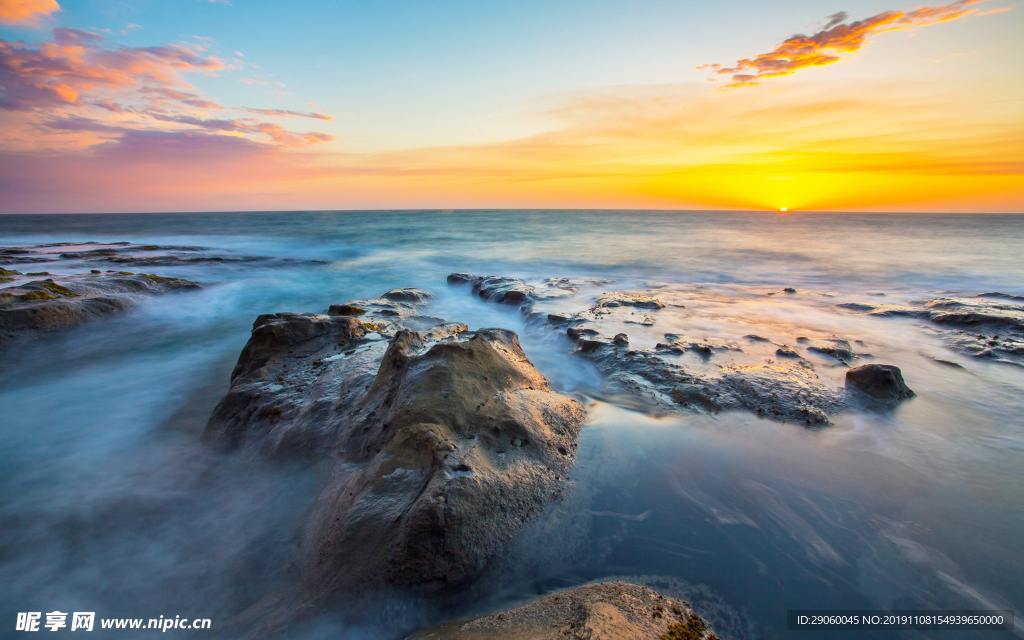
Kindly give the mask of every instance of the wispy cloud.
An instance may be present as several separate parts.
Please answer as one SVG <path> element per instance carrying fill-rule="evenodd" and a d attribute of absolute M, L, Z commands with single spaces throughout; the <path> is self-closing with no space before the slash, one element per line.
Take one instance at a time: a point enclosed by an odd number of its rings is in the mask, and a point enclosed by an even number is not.
<path fill-rule="evenodd" d="M 856 53 L 867 44 L 868 38 L 883 32 L 906 29 L 917 26 L 924 26 L 957 19 L 978 12 L 973 6 L 987 0 L 960 0 L 938 7 L 922 6 L 908 12 L 893 10 L 847 24 L 848 13 L 844 12 L 833 14 L 822 29 L 810 36 L 796 35 L 785 40 L 770 52 L 748 59 L 741 59 L 731 66 L 716 64 L 702 65 L 697 69 L 712 69 L 718 74 L 732 77 L 726 87 L 733 88 L 756 85 L 767 78 L 791 75 L 803 69 L 836 63 L 844 59 L 844 55 Z M 998 10 L 976 14 L 984 15 Z"/>
<path fill-rule="evenodd" d="M 334 120 L 333 116 L 317 112 L 301 112 L 290 110 L 277 109 L 247 108 L 246 112 L 267 116 L 285 118 L 309 118 L 330 121 Z"/>
<path fill-rule="evenodd" d="M 12 25 L 32 25 L 62 9 L 56 0 L 0 0 L 0 23 Z"/>

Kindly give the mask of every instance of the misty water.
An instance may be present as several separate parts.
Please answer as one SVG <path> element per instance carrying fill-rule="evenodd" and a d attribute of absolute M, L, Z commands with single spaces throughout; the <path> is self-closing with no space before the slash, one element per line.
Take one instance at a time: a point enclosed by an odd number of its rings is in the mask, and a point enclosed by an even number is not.
<path fill-rule="evenodd" d="M 474 599 L 442 613 L 414 600 L 387 603 L 357 624 L 326 614 L 292 635 L 305 638 L 395 638 L 439 618 L 499 611 L 551 590 L 612 576 L 634 576 L 686 596 L 721 621 L 722 638 L 779 638 L 786 635 L 786 609 L 1018 609 L 1024 598 L 1024 368 L 958 354 L 920 321 L 846 313 L 836 304 L 871 299 L 900 303 L 930 297 L 994 292 L 1024 296 L 1024 216 L 503 211 L 471 212 L 418 211 L 38 216 L 0 216 L 0 246 L 91 241 L 203 246 L 224 255 L 265 255 L 278 260 L 149 267 L 144 271 L 200 281 L 203 290 L 150 298 L 125 314 L 8 348 L 0 356 L 0 593 L 5 638 L 18 611 L 96 611 L 98 617 L 208 616 L 215 628 L 287 580 L 288 564 L 303 515 L 319 491 L 322 469 L 213 454 L 198 440 L 211 410 L 228 388 L 230 372 L 258 314 L 281 311 L 323 312 L 330 304 L 375 297 L 392 288 L 415 285 L 438 295 L 428 313 L 475 327 L 499 326 L 516 330 L 530 359 L 558 390 L 583 398 L 589 408 L 569 497 L 535 521 L 483 582 Z M 569 340 L 547 329 L 524 326 L 519 310 L 481 300 L 444 280 L 455 271 L 534 278 L 558 276 L 610 278 L 609 290 L 655 287 L 686 299 L 685 307 L 629 334 L 631 342 L 649 347 L 667 330 L 731 341 L 754 332 L 787 343 L 802 335 L 835 335 L 862 341 L 869 360 L 898 365 L 917 396 L 891 412 L 851 411 L 815 429 L 739 413 L 654 416 L 600 396 L 601 375 L 586 361 L 571 357 Z M 962 632 L 833 632 L 828 638 L 973 637 Z M 89 271 L 85 262 L 57 259 L 31 268 L 56 274 Z M 822 379 L 840 387 L 846 367 L 823 358 L 814 362 Z M 977 638 L 1013 637 L 1011 632 L 984 631 Z M 791 286 L 797 295 L 768 295 Z"/>

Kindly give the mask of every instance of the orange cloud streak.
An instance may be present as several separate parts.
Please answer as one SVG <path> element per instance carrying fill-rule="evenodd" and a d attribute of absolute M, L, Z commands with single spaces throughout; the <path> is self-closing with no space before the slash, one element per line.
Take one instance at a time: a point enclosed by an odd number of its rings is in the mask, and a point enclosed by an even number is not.
<path fill-rule="evenodd" d="M 791 75 L 803 69 L 832 64 L 843 60 L 843 54 L 855 53 L 865 46 L 869 37 L 884 32 L 934 24 L 960 18 L 976 12 L 971 6 L 987 0 L 959 0 L 950 4 L 937 7 L 923 6 L 909 12 L 887 11 L 860 21 L 842 25 L 847 16 L 844 11 L 831 16 L 824 29 L 810 36 L 796 35 L 789 38 L 768 53 L 759 55 L 752 59 L 742 59 L 729 68 L 718 64 L 702 65 L 697 69 L 712 69 L 719 75 L 731 75 L 731 82 L 724 86 L 731 88 L 758 85 L 762 79 Z"/>
<path fill-rule="evenodd" d="M 12 25 L 27 24 L 33 23 L 53 14 L 61 9 L 56 0 L 0 0 L 0 23 Z"/>

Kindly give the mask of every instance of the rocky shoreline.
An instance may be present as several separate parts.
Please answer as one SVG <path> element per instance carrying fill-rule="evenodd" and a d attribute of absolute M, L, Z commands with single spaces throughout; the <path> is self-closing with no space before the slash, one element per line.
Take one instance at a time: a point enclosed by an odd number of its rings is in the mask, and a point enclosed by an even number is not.
<path fill-rule="evenodd" d="M 865 394 L 851 394 L 827 384 L 816 373 L 814 363 L 800 354 L 797 345 L 847 366 L 860 356 L 848 340 L 836 337 L 813 340 L 798 336 L 796 345 L 778 344 L 758 335 L 747 335 L 744 343 L 725 343 L 673 333 L 663 333 L 663 341 L 650 348 L 637 348 L 630 345 L 627 325 L 655 326 L 659 311 L 670 306 L 653 291 L 606 291 L 597 295 L 587 308 L 578 311 L 540 310 L 543 303 L 549 310 L 553 303 L 571 306 L 578 291 L 584 287 L 609 283 L 604 281 L 549 278 L 534 284 L 515 278 L 454 273 L 447 277 L 449 285 L 470 285 L 471 292 L 485 300 L 519 307 L 527 323 L 565 334 L 573 342 L 575 355 L 591 360 L 605 377 L 603 392 L 611 397 L 626 395 L 655 410 L 670 413 L 695 412 L 749 411 L 763 417 L 813 426 L 829 425 L 833 416 L 856 405 Z M 694 354 L 707 364 L 700 371 L 680 364 L 679 355 Z M 745 356 L 747 351 L 767 352 L 775 357 L 757 360 Z M 912 397 L 904 393 L 896 393 L 900 400 Z M 856 380 L 846 386 L 856 388 Z M 792 288 L 783 292 L 796 294 Z"/>
<path fill-rule="evenodd" d="M 231 387 L 210 416 L 202 439 L 221 453 L 253 458 L 313 462 L 327 470 L 323 489 L 301 525 L 300 541 L 292 559 L 292 586 L 264 598 L 238 617 L 237 624 L 266 633 L 287 628 L 316 611 L 353 610 L 378 593 L 449 599 L 464 593 L 514 544 L 520 531 L 550 505 L 567 497 L 585 410 L 578 400 L 556 392 L 530 361 L 513 331 L 497 328 L 476 329 L 428 313 L 435 295 L 425 290 L 402 287 L 372 298 L 333 304 L 323 313 L 278 313 L 259 316 L 231 376 Z M 605 390 L 674 412 L 744 410 L 763 416 L 819 427 L 837 412 L 861 405 L 886 410 L 913 396 L 896 366 L 871 364 L 849 367 L 859 356 L 850 342 L 839 339 L 802 340 L 791 346 L 750 334 L 744 344 L 721 343 L 669 333 L 654 348 L 631 348 L 625 332 L 607 336 L 608 328 L 632 323 L 650 326 L 670 304 L 650 292 L 606 291 L 594 296 L 586 308 L 562 313 L 538 309 L 541 303 L 579 305 L 578 291 L 610 283 L 598 280 L 547 279 L 537 286 L 518 279 L 451 274 L 447 281 L 454 286 L 468 285 L 481 299 L 519 307 L 529 324 L 566 335 L 576 356 L 590 360 L 605 376 Z M 686 606 L 641 586 L 617 583 L 552 594 L 521 609 L 421 632 L 414 638 L 713 638 L 714 632 Z M 684 353 L 707 362 L 746 352 L 752 344 L 775 355 L 766 365 L 726 361 L 696 373 L 677 360 Z M 843 389 L 825 384 L 797 347 L 848 368 Z"/>
<path fill-rule="evenodd" d="M 142 296 L 166 295 L 173 292 L 199 289 L 202 285 L 185 279 L 120 271 L 94 271 L 88 274 L 53 276 L 47 273 L 35 273 L 23 274 L 19 271 L 3 269 L 0 273 L 8 281 L 21 280 L 18 284 L 0 289 L 0 347 L 42 333 L 69 328 L 114 315 L 138 304 Z M 49 276 L 42 279 L 32 280 L 27 278 Z"/>

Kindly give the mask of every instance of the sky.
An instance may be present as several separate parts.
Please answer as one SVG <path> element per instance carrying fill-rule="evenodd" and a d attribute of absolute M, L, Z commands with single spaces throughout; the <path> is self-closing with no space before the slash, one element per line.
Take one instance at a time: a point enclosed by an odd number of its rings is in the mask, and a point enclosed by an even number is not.
<path fill-rule="evenodd" d="M 608 0 L 381 1 L 315 0 L 0 0 L 0 213 L 467 208 L 615 208 L 1024 213 L 1024 9 L 1019 1 L 970 0 L 921 6 L 896 0 L 755 0 L 613 2 Z"/>

